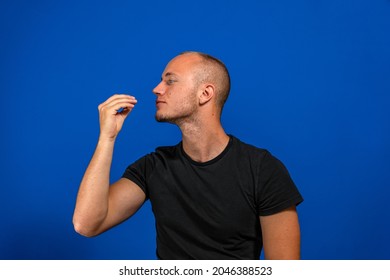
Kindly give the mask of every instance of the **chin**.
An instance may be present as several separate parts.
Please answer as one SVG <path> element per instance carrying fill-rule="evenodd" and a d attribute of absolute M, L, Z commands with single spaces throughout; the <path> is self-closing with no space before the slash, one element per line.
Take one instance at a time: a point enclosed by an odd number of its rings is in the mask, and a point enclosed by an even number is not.
<path fill-rule="evenodd" d="M 162 115 L 160 114 L 156 114 L 155 117 L 156 121 L 159 122 L 164 122 L 173 123 L 173 120 L 167 116 Z"/>
<path fill-rule="evenodd" d="M 174 115 L 162 114 L 157 112 L 155 116 L 156 121 L 159 122 L 165 122 L 178 125 L 184 122 L 184 121 L 192 119 L 193 116 L 189 115 L 181 114 L 183 115 L 178 114 Z"/>

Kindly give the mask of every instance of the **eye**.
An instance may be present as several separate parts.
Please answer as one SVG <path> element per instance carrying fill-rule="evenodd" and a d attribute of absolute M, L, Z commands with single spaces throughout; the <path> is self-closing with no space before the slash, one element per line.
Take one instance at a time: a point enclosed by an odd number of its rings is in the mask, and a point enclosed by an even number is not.
<path fill-rule="evenodd" d="M 170 85 L 174 83 L 175 82 L 177 81 L 173 79 L 169 79 L 165 82 L 169 85 Z"/>

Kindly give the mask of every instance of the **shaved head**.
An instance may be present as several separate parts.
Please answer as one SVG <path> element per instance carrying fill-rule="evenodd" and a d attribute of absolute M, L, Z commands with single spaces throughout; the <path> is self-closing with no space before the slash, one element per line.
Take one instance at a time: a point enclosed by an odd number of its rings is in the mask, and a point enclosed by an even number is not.
<path fill-rule="evenodd" d="M 226 67 L 223 62 L 216 58 L 210 55 L 204 53 L 192 51 L 187 51 L 180 54 L 181 55 L 191 55 L 191 54 L 199 56 L 200 60 L 197 66 L 195 78 L 198 85 L 205 83 L 210 83 L 215 86 L 216 96 L 216 103 L 221 111 L 228 97 L 230 90 L 230 76 L 228 71 Z"/>

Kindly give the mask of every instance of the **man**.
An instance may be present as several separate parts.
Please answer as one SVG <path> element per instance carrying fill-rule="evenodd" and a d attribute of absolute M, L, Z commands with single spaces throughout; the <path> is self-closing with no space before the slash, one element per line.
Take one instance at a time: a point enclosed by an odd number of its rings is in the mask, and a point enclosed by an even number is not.
<path fill-rule="evenodd" d="M 75 230 L 84 236 L 95 236 L 131 217 L 146 200 L 150 199 L 156 221 L 157 239 L 157 258 L 162 259 L 258 259 L 263 247 L 266 259 L 300 259 L 300 230 L 295 206 L 303 200 L 282 163 L 265 150 L 246 144 L 233 136 L 226 134 L 220 122 L 221 112 L 230 90 L 230 78 L 224 63 L 206 54 L 195 52 L 185 52 L 174 58 L 166 67 L 162 75 L 161 81 L 153 91 L 156 96 L 156 121 L 175 123 L 182 131 L 182 142 L 175 146 L 157 148 L 155 152 L 145 156 L 129 166 L 121 179 L 109 186 L 109 176 L 115 140 L 126 118 L 138 102 L 134 97 L 126 95 L 114 95 L 99 106 L 100 134 L 96 150 L 81 182 L 73 219 Z"/>

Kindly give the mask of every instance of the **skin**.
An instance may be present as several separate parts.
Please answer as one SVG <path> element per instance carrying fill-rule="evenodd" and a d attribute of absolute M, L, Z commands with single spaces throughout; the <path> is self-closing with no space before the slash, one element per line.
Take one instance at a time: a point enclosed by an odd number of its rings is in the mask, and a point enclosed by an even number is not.
<path fill-rule="evenodd" d="M 137 185 L 128 179 L 122 178 L 110 186 L 109 177 L 115 140 L 122 127 L 124 122 L 138 101 L 134 97 L 127 95 L 115 95 L 99 105 L 100 133 L 99 138 L 95 152 L 81 182 L 75 208 L 73 219 L 75 230 L 82 235 L 90 237 L 95 236 L 124 221 L 130 217 L 141 207 L 145 200 L 145 194 Z M 200 83 L 197 79 L 202 64 L 200 56 L 195 53 L 187 53 L 176 57 L 168 63 L 161 77 L 161 82 L 152 90 L 156 97 L 156 121 L 175 123 L 182 132 L 183 149 L 194 161 L 205 162 L 217 157 L 225 148 L 229 141 L 229 137 L 225 132 L 220 121 L 221 110 L 216 101 L 217 83 L 209 82 Z M 300 234 L 298 218 L 295 206 L 273 215 L 258 217 L 261 224 L 264 250 L 266 259 L 300 259 Z M 116 113 L 120 108 L 126 108 L 122 113 Z"/>

